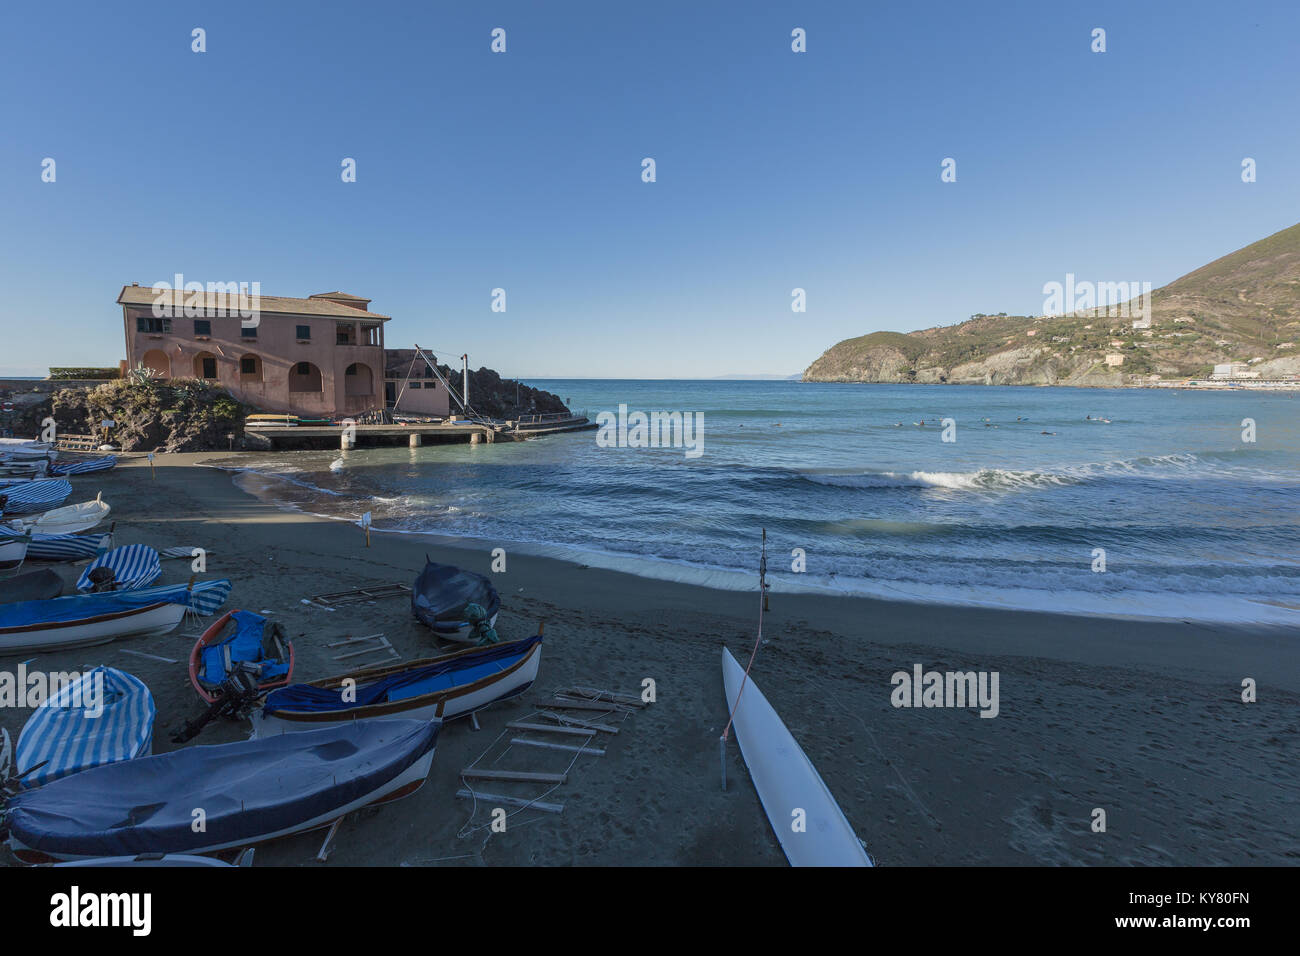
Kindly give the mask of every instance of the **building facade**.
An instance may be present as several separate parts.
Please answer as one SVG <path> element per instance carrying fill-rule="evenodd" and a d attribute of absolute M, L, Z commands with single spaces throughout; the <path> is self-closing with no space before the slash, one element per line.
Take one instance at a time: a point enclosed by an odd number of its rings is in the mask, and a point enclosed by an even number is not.
<path fill-rule="evenodd" d="M 197 378 L 220 385 L 241 401 L 267 411 L 297 414 L 304 417 L 337 419 L 383 409 L 385 372 L 384 325 L 391 317 L 369 311 L 370 300 L 340 292 L 322 293 L 303 298 L 258 296 L 255 319 L 240 315 L 233 295 L 208 291 L 177 291 L 125 285 L 117 301 L 122 306 L 128 369 L 142 364 L 164 378 Z"/>
<path fill-rule="evenodd" d="M 450 397 L 446 386 L 438 380 L 426 361 L 413 349 L 386 349 L 385 354 L 384 383 L 385 407 L 398 414 L 444 418 L 450 414 Z M 436 362 L 436 356 L 426 353 L 431 361 Z"/>

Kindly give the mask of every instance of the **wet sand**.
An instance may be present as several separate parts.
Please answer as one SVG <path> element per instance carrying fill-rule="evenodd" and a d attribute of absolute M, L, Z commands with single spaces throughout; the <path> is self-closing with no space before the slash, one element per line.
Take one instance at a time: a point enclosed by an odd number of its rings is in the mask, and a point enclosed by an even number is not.
<path fill-rule="evenodd" d="M 1294 864 L 1300 860 L 1300 768 L 1293 756 L 1300 718 L 1300 634 L 1291 629 L 1234 629 L 1219 625 L 1122 620 L 887 602 L 860 598 L 773 594 L 753 677 L 799 741 L 879 865 Z M 744 664 L 755 638 L 758 592 L 719 591 L 508 552 L 507 570 L 494 576 L 504 604 L 496 629 L 509 640 L 547 623 L 541 671 L 532 693 L 482 712 L 479 732 L 462 720 L 444 726 L 429 781 L 414 796 L 346 819 L 326 865 L 785 865 L 733 738 L 728 751 L 728 791 L 720 790 L 717 738 L 726 719 L 719 662 L 724 642 Z M 359 527 L 278 509 L 236 489 L 229 474 L 196 463 L 229 455 L 158 455 L 156 479 L 142 457 L 127 457 L 113 473 L 73 477 L 73 503 L 103 490 L 117 521 L 116 543 L 203 547 L 210 552 L 206 577 L 228 576 L 236 582 L 228 606 L 270 613 L 295 641 L 299 680 L 348 670 L 326 643 L 382 631 L 407 660 L 438 653 L 430 631 L 414 622 L 405 599 L 327 611 L 300 603 L 312 595 L 370 584 L 412 583 L 426 556 L 489 574 L 489 551 L 446 547 L 421 536 L 373 533 L 369 549 Z M 572 755 L 510 746 L 506 722 L 526 719 L 549 690 L 579 685 L 638 695 L 647 677 L 655 682 L 657 702 L 636 713 L 612 716 L 621 733 L 600 738 L 605 756 L 578 756 L 565 782 L 544 799 L 565 804 L 561 815 L 512 809 L 504 834 L 489 831 L 492 802 L 456 799 L 460 770 L 485 753 L 484 766 L 563 771 Z M 28 667 L 63 671 L 106 663 L 137 675 L 152 689 L 158 709 L 154 752 L 172 749 L 170 731 L 201 710 L 183 662 L 207 619 L 164 636 L 39 655 Z M 918 664 L 927 670 L 998 672 L 999 715 L 983 720 L 973 708 L 896 708 L 890 675 Z M 313 865 L 323 833 L 292 837 L 258 849 L 258 865 Z M 247 725 L 221 722 L 209 726 L 194 744 L 233 741 L 247 735 Z M 479 788 L 534 798 L 546 788 L 493 783 Z M 15 738 L 30 711 L 6 709 L 0 722 Z M 187 580 L 189 565 L 165 560 L 162 584 Z M 1240 701 L 1244 678 L 1258 681 L 1258 703 Z M 1106 810 L 1106 833 L 1092 832 L 1093 808 Z M 55 564 L 70 585 L 80 569 Z M 128 654 L 129 650 L 175 659 L 174 664 Z M 9 671 L 30 654 L 0 660 Z"/>

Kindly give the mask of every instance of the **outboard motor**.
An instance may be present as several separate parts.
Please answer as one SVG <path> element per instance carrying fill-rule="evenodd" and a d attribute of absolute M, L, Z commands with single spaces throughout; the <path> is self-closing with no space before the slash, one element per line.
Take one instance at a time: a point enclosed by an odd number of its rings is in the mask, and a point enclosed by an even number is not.
<path fill-rule="evenodd" d="M 259 679 L 261 666 L 252 662 L 235 662 L 225 681 L 220 686 L 219 696 L 199 717 L 187 721 L 183 727 L 173 732 L 171 739 L 174 743 L 184 743 L 196 737 L 208 723 L 220 716 L 233 720 L 242 719 L 260 697 Z"/>

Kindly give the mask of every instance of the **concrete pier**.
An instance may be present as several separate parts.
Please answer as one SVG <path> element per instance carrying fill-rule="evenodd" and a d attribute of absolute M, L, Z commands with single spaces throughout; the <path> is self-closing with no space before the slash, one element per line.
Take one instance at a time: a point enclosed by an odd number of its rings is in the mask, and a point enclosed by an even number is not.
<path fill-rule="evenodd" d="M 315 447 L 337 444 L 341 450 L 350 450 L 362 445 L 393 445 L 405 441 L 412 449 L 427 443 L 466 442 L 475 444 L 522 440 L 541 435 L 596 428 L 595 424 L 583 416 L 527 425 L 512 422 L 481 424 L 468 422 L 424 424 L 407 423 L 386 425 L 259 427 L 245 427 L 245 435 L 251 445 L 264 448 Z"/>

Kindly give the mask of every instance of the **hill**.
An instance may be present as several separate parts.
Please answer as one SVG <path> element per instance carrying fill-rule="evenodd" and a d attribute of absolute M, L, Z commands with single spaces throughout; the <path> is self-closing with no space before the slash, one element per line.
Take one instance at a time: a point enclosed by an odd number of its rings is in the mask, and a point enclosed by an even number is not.
<path fill-rule="evenodd" d="M 1143 315 L 1147 304 L 1141 297 L 1127 298 L 1138 289 L 1123 288 L 1124 301 L 1104 309 L 1100 286 L 1095 300 L 1074 298 L 1068 304 L 1084 307 L 1068 314 L 1044 316 L 975 315 L 965 322 L 906 333 L 878 332 L 842 341 L 830 348 L 805 371 L 803 381 L 1117 386 L 1208 375 L 1215 364 L 1246 361 L 1265 378 L 1300 374 L 1300 228 L 1298 224 L 1211 262 L 1150 293 L 1148 328 Z"/>

